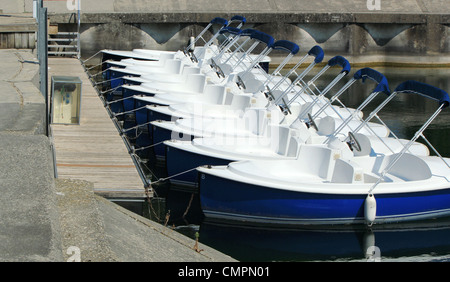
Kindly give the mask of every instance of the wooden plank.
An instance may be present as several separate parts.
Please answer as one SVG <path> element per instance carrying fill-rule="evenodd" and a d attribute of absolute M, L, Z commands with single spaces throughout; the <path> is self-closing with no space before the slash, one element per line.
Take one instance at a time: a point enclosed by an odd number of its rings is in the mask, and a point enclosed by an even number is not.
<path fill-rule="evenodd" d="M 0 17 L 0 32 L 8 33 L 21 32 L 36 32 L 37 30 L 37 25 L 36 21 L 32 16 L 28 17 L 24 17 L 23 15 L 6 15 L 8 16 L 4 16 Z"/>
<path fill-rule="evenodd" d="M 143 197 L 145 191 L 143 183 L 121 137 L 109 116 L 95 90 L 92 86 L 80 62 L 74 58 L 49 58 L 49 86 L 51 90 L 51 76 L 78 76 L 82 81 L 80 125 L 73 125 L 51 124 L 55 149 L 58 178 L 65 178 L 80 179 L 93 182 L 95 190 L 102 190 L 110 195 L 119 190 L 122 197 L 125 191 L 130 191 L 130 197 Z M 143 191 L 137 194 L 136 191 Z"/>

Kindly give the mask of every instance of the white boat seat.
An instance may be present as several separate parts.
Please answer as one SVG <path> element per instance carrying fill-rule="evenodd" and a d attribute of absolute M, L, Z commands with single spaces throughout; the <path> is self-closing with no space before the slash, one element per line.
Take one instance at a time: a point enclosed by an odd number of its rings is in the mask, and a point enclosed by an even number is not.
<path fill-rule="evenodd" d="M 297 120 L 298 117 L 301 112 L 302 106 L 303 105 L 297 102 L 293 102 L 290 107 L 290 110 L 291 114 L 286 115 L 284 118 L 283 123 L 289 125 L 293 124 L 293 122 Z"/>
<path fill-rule="evenodd" d="M 334 168 L 331 180 L 332 183 L 360 183 L 364 182 L 363 168 L 357 164 L 349 160 L 337 159 Z"/>
<path fill-rule="evenodd" d="M 387 177 L 388 179 L 390 174 L 391 175 L 397 178 L 401 179 L 405 181 L 412 181 L 425 180 L 431 178 L 432 174 L 430 169 L 426 162 L 421 158 L 417 156 L 407 153 L 405 153 L 395 164 L 388 172 Z M 399 154 L 393 154 L 391 155 L 387 155 L 383 157 L 380 167 L 375 171 L 380 174 Z"/>
<path fill-rule="evenodd" d="M 271 91 L 272 96 L 274 100 L 274 101 L 278 99 L 278 98 L 285 92 L 279 89 L 275 89 Z M 287 101 L 286 98 L 285 100 Z"/>
<path fill-rule="evenodd" d="M 291 131 L 288 127 L 280 126 L 273 126 L 272 125 L 270 134 L 271 140 L 271 146 L 272 148 L 277 154 L 282 155 L 286 155 L 287 150 L 288 148 L 291 135 L 290 133 Z"/>
<path fill-rule="evenodd" d="M 193 75 L 189 75 L 188 82 L 186 86 L 186 90 L 189 92 L 203 92 L 204 89 L 206 85 L 206 76 L 205 76 L 201 74 L 191 74 Z"/>
<path fill-rule="evenodd" d="M 354 135 L 361 149 L 360 151 L 354 150 L 353 152 L 355 156 L 369 156 L 373 152 L 372 145 L 370 140 L 366 135 L 359 133 L 355 133 Z"/>
<path fill-rule="evenodd" d="M 255 93 L 260 91 L 264 91 L 265 87 L 263 82 L 261 80 L 255 79 L 249 79 L 251 80 L 247 80 L 243 83 L 245 84 L 245 89 L 243 89 L 243 92 L 246 93 Z"/>
<path fill-rule="evenodd" d="M 316 132 L 320 135 L 324 135 L 327 136 L 333 134 L 335 130 L 335 118 L 328 116 L 325 117 L 320 119 L 319 118 L 316 122 L 318 128 L 318 132 Z"/>
<path fill-rule="evenodd" d="M 207 104 L 220 104 L 220 105 L 224 104 L 226 93 L 226 88 L 223 86 L 211 84 L 207 84 L 205 87 L 204 95 L 202 95 L 201 101 Z"/>
<path fill-rule="evenodd" d="M 177 74 L 181 73 L 182 71 L 183 64 L 180 60 L 176 60 L 170 59 L 172 60 L 167 60 L 162 68 L 162 72 L 166 73 Z"/>
<path fill-rule="evenodd" d="M 310 146 L 306 145 L 301 145 L 298 156 L 296 170 L 303 173 L 310 174 L 317 176 L 327 181 L 333 168 L 335 163 L 335 157 L 341 155 L 334 150 L 327 147 L 323 147 L 315 145 Z"/>
<path fill-rule="evenodd" d="M 289 140 L 289 141 L 287 149 L 285 156 L 288 157 L 297 157 L 297 155 L 299 151 L 301 145 L 305 143 L 304 142 L 300 137 L 296 136 L 291 136 Z"/>
<path fill-rule="evenodd" d="M 232 103 L 231 101 L 230 108 L 233 110 L 242 110 L 242 111 L 246 108 L 250 106 L 250 104 L 251 96 L 247 95 L 234 94 L 232 98 Z"/>

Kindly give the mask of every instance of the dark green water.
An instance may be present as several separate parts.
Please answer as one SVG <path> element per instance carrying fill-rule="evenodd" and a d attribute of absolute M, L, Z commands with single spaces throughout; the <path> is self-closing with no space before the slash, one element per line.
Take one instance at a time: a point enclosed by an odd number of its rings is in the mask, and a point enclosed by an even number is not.
<path fill-rule="evenodd" d="M 155 199 L 151 204 L 143 203 L 139 210 L 156 220 L 173 228 L 193 238 L 195 233 L 199 233 L 199 241 L 212 247 L 241 261 L 365 261 L 368 248 L 375 251 L 372 259 L 384 261 L 450 261 L 450 219 L 433 220 L 408 224 L 355 229 L 351 227 L 325 227 L 318 229 L 279 230 L 259 228 L 248 228 L 221 223 L 206 222 L 201 212 L 198 195 L 173 189 L 165 199 Z M 398 97 L 381 112 L 380 116 L 399 138 L 411 138 L 414 134 L 437 107 L 437 102 L 418 96 L 412 95 L 403 95 Z M 450 92 L 449 69 L 374 68 L 387 76 L 392 91 L 400 83 L 407 80 L 415 80 L 427 83 Z M 445 109 L 424 133 L 427 138 L 443 156 L 450 157 L 450 109 Z M 356 108 L 373 89 L 374 85 L 371 81 L 364 84 L 356 83 L 341 99 L 347 106 Z M 365 116 L 372 111 L 384 97 L 380 96 L 364 110 Z M 329 75 L 317 83 L 320 89 L 330 80 Z M 345 80 L 332 90 L 331 95 L 344 84 Z M 169 221 L 165 221 L 165 215 L 169 215 Z M 357 71 L 353 70 L 350 75 Z"/>

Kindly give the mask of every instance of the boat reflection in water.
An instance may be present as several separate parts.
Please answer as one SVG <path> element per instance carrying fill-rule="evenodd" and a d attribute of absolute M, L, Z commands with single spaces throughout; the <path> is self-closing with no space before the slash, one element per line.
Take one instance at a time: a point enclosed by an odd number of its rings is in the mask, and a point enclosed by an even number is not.
<path fill-rule="evenodd" d="M 225 222 L 215 222 L 204 218 L 200 208 L 198 194 L 174 189 L 170 189 L 169 193 L 165 199 L 165 212 L 170 214 L 170 219 L 167 226 L 175 226 L 176 230 L 194 239 L 198 231 L 200 244 L 205 244 L 240 261 L 264 262 L 269 261 L 395 261 L 450 261 L 450 217 L 433 220 L 421 221 L 400 224 L 374 225 L 370 228 L 363 225 L 352 226 L 348 225 L 338 226 L 305 226 L 292 229 L 278 229 L 261 226 L 250 226 L 236 225 Z"/>
<path fill-rule="evenodd" d="M 376 226 L 372 229 L 350 227 L 306 227 L 302 229 L 288 230 L 257 228 L 251 228 L 204 222 L 200 226 L 199 232 L 200 236 L 200 242 L 212 247 L 229 255 L 240 261 L 386 261 L 449 261 L 450 245 L 450 218 L 443 220 L 429 221 L 421 223 L 383 226 Z"/>

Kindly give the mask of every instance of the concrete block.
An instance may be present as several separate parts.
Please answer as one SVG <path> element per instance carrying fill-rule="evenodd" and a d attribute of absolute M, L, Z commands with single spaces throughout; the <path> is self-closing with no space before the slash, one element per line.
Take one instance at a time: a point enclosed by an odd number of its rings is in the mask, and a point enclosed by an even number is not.
<path fill-rule="evenodd" d="M 20 135 L 0 132 L 0 160 L 0 191 L 2 195 L 0 199 L 0 211 L 2 215 L 0 219 L 0 261 L 62 261 L 62 257 L 59 222 L 56 207 L 56 195 L 54 181 L 52 173 L 52 158 L 50 152 L 50 144 L 48 138 L 42 135 Z"/>

